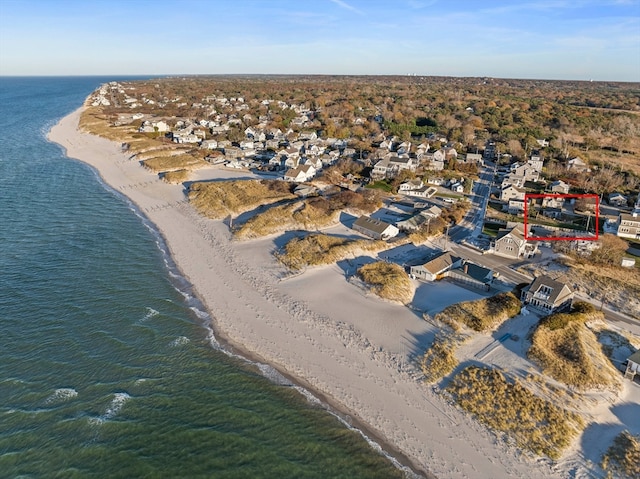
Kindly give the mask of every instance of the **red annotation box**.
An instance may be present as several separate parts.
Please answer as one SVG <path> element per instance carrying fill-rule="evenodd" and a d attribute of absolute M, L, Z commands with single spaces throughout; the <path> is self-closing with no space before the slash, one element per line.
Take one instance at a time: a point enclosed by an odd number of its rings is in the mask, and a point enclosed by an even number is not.
<path fill-rule="evenodd" d="M 581 240 L 594 241 L 598 240 L 599 234 L 599 196 L 595 194 L 532 194 L 526 193 L 524 203 L 524 232 L 526 240 L 539 241 L 570 241 Z M 588 200 L 591 199 L 595 200 L 595 236 L 550 236 L 546 237 L 540 236 L 533 236 L 528 234 L 528 212 L 529 200 L 534 199 L 539 199 L 542 198 L 560 198 L 564 200 L 571 199 L 576 199 L 583 198 Z"/>

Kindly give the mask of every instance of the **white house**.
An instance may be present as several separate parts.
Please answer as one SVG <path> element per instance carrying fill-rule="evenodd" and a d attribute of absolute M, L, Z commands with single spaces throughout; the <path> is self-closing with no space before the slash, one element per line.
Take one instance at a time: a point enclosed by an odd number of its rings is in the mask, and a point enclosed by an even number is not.
<path fill-rule="evenodd" d="M 524 201 L 525 197 L 525 190 L 512 185 L 508 185 L 501 190 L 501 195 L 500 200 L 507 202 L 512 199 L 518 199 Z"/>
<path fill-rule="evenodd" d="M 379 220 L 374 219 L 364 214 L 353 223 L 353 229 L 367 236 L 377 240 L 386 240 L 395 237 L 399 232 L 398 228 L 395 226 Z"/>
<path fill-rule="evenodd" d="M 297 183 L 309 181 L 311 179 L 315 176 L 316 172 L 315 168 L 311 165 L 302 165 L 297 167 L 289 169 L 284 176 L 284 180 Z"/>

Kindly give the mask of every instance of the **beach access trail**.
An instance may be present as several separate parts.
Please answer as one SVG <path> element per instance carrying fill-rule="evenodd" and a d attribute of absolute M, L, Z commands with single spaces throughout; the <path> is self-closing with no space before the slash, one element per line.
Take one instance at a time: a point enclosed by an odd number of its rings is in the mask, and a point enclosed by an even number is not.
<path fill-rule="evenodd" d="M 164 237 L 174 261 L 211 314 L 215 335 L 249 357 L 273 366 L 327 402 L 381 445 L 383 449 L 423 474 L 429 473 L 441 478 L 521 478 L 525 479 L 566 477 L 566 472 L 549 460 L 528 455 L 492 433 L 420 382 L 420 376 L 408 360 L 422 336 L 433 334 L 433 326 L 407 308 L 380 300 L 346 281 L 344 273 L 336 265 L 312 269 L 298 276 L 281 281 L 282 270 L 270 254 L 274 241 L 232 242 L 225 223 L 203 218 L 187 203 L 183 186 L 165 183 L 122 150 L 119 144 L 78 130 L 81 108 L 59 121 L 50 132 L 48 139 L 63 146 L 68 157 L 80 160 L 94 167 L 107 184 L 130 199 Z M 228 171 L 212 168 L 208 179 L 229 176 Z"/>

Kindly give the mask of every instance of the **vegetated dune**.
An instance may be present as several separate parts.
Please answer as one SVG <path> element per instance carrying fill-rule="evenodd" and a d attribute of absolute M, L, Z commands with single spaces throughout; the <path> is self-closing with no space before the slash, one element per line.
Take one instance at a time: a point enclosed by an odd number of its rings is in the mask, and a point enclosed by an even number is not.
<path fill-rule="evenodd" d="M 407 304 L 411 301 L 414 295 L 414 288 L 405 270 L 398 264 L 381 261 L 367 264 L 358 269 L 357 274 L 370 288 L 372 292 L 384 299 Z"/>
<path fill-rule="evenodd" d="M 200 158 L 189 154 L 179 154 L 181 155 L 169 156 L 159 156 L 142 161 L 142 164 L 147 168 L 155 172 L 159 172 L 181 170 L 191 170 L 207 166 L 207 162 Z"/>
<path fill-rule="evenodd" d="M 430 348 L 426 350 L 423 356 L 420 360 L 421 369 L 425 377 L 426 383 L 433 383 L 438 381 L 453 371 L 458 364 L 458 361 L 455 355 L 455 351 L 458 345 L 462 340 L 456 336 L 439 334 L 434 340 Z"/>
<path fill-rule="evenodd" d="M 196 182 L 191 185 L 188 196 L 190 202 L 200 213 L 211 219 L 220 219 L 230 215 L 234 215 L 249 211 L 261 205 L 270 204 L 285 199 L 291 199 L 296 197 L 291 193 L 291 183 L 275 180 L 231 180 L 232 181 Z"/>
<path fill-rule="evenodd" d="M 508 319 L 519 314 L 521 307 L 520 300 L 511 292 L 499 293 L 491 297 L 477 300 L 458 303 L 450 306 L 446 308 L 435 318 L 450 325 L 455 329 L 459 329 L 459 325 L 455 323 L 461 323 L 476 331 L 487 331 L 495 328 Z"/>
<path fill-rule="evenodd" d="M 540 366 L 544 373 L 565 384 L 581 389 L 617 386 L 620 382 L 620 374 L 605 355 L 595 334 L 584 323 L 591 320 L 602 320 L 605 316 L 591 304 L 580 302 L 575 304 L 572 313 L 556 313 L 542 319 L 532 336 L 532 344 L 527 355 Z"/>
<path fill-rule="evenodd" d="M 635 478 L 640 477 L 640 437 L 633 435 L 627 431 L 624 431 L 615 438 L 613 443 L 604 455 L 602 462 L 602 468 L 610 474 L 614 474 L 614 477 L 622 477 Z"/>
<path fill-rule="evenodd" d="M 564 450 L 584 427 L 584 422 L 580 416 L 572 412 L 561 409 L 552 403 L 537 396 L 515 379 L 507 379 L 501 372 L 491 369 L 469 366 L 456 375 L 446 388 L 462 408 L 475 415 L 477 419 L 491 427 L 508 434 L 521 446 L 539 455 L 543 454 L 553 459 L 558 459 Z"/>
<path fill-rule="evenodd" d="M 337 262 L 350 256 L 354 256 L 363 251 L 373 252 L 380 251 L 388 247 L 387 242 L 363 239 L 350 239 L 322 234 L 310 234 L 303 238 L 294 238 L 287 243 L 281 252 L 275 254 L 276 258 L 284 265 L 293 270 L 299 270 L 309 266 L 323 265 Z"/>
<path fill-rule="evenodd" d="M 190 170 L 186 169 L 180 169 L 178 170 L 170 171 L 166 172 L 161 176 L 163 180 L 169 183 L 181 183 L 188 180 L 190 174 Z"/>

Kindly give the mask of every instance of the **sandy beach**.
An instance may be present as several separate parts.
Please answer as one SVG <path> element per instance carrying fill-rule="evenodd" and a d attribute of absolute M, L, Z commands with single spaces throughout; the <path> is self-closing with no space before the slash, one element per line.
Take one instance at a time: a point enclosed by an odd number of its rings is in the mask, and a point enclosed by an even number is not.
<path fill-rule="evenodd" d="M 200 217 L 187 202 L 182 185 L 169 185 L 122 152 L 119 144 L 78 131 L 79 108 L 52 128 L 48 139 L 63 146 L 69 157 L 85 162 L 95 168 L 106 183 L 127 197 L 154 223 L 165 239 L 175 263 L 192 285 L 213 319 L 212 327 L 216 336 L 241 352 L 272 366 L 327 401 L 391 454 L 420 474 L 446 478 L 543 478 L 582 477 L 568 472 L 576 464 L 560 463 L 527 454 L 491 432 L 420 382 L 420 375 L 408 359 L 422 351 L 435 332 L 434 326 L 406 307 L 382 301 L 347 281 L 344 269 L 336 265 L 308 270 L 300 275 L 288 277 L 272 256 L 273 238 L 246 242 L 232 242 L 226 224 Z M 250 174 L 211 168 L 199 171 L 198 178 L 245 177 Z M 467 300 L 471 292 L 463 290 Z"/>

